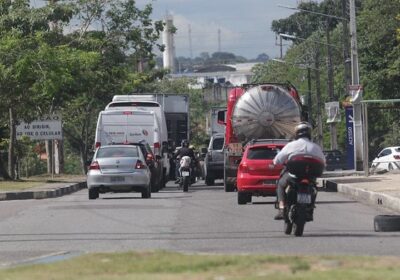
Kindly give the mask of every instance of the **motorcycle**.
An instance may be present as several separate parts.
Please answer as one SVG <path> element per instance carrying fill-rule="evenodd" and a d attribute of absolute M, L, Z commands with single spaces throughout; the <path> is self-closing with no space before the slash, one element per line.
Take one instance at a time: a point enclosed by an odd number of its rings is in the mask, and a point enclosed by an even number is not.
<path fill-rule="evenodd" d="M 284 230 L 285 234 L 289 235 L 293 232 L 295 236 L 302 236 L 306 222 L 310 222 L 313 221 L 313 215 L 315 206 L 315 202 L 317 194 L 317 184 L 316 179 L 322 175 L 324 168 L 324 164 L 320 159 L 307 155 L 295 155 L 288 159 L 286 166 L 291 178 L 288 181 L 288 187 L 286 190 L 286 205 L 284 211 Z"/>
<path fill-rule="evenodd" d="M 182 187 L 184 192 L 188 192 L 188 189 L 192 182 L 191 176 L 192 172 L 191 167 L 191 158 L 188 156 L 184 156 L 180 161 L 180 173 L 179 186 L 181 189 Z"/>

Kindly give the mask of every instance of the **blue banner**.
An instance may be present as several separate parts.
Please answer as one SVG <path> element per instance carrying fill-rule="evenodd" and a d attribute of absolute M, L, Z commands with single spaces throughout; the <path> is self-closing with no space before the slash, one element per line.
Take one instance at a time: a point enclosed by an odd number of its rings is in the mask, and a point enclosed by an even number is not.
<path fill-rule="evenodd" d="M 351 106 L 346 106 L 345 108 L 346 122 L 346 137 L 347 165 L 347 169 L 354 169 L 354 136 L 353 115 L 353 107 Z"/>

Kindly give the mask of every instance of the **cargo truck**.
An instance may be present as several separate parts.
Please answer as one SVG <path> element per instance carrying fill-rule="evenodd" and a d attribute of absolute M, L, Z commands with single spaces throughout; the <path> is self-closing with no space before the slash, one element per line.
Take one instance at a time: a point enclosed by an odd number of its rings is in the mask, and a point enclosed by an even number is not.
<path fill-rule="evenodd" d="M 266 84 L 247 84 L 234 88 L 229 92 L 228 97 L 227 109 L 218 112 L 218 122 L 225 125 L 224 162 L 224 188 L 226 192 L 233 192 L 236 188 L 236 179 L 238 166 L 242 157 L 245 144 L 251 140 L 264 139 L 294 139 L 295 127 L 302 119 L 302 108 L 297 90 L 292 85 L 286 84 L 264 83 Z"/>

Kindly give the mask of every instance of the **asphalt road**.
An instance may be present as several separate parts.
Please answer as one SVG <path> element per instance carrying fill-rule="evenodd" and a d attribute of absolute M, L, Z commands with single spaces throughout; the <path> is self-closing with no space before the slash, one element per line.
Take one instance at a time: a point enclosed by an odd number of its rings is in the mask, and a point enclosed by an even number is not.
<path fill-rule="evenodd" d="M 141 199 L 139 193 L 100 195 L 100 199 L 88 201 L 87 189 L 62 197 L 42 200 L 1 201 L 0 206 L 0 267 L 25 262 L 49 261 L 72 256 L 85 252 L 108 252 L 134 250 L 151 250 L 158 249 L 188 252 L 221 253 L 247 253 L 312 255 L 316 254 L 331 255 L 400 255 L 400 232 L 382 233 L 373 231 L 373 219 L 375 215 L 384 214 L 379 210 L 352 200 L 340 194 L 320 192 L 313 222 L 307 223 L 303 237 L 286 236 L 283 232 L 283 222 L 272 220 L 276 210 L 273 208 L 274 198 L 253 198 L 253 204 L 237 205 L 237 193 L 224 193 L 222 184 L 212 187 L 206 187 L 202 181 L 193 186 L 188 193 L 184 193 L 171 183 L 166 189 L 158 193 L 153 193 L 151 199 Z"/>

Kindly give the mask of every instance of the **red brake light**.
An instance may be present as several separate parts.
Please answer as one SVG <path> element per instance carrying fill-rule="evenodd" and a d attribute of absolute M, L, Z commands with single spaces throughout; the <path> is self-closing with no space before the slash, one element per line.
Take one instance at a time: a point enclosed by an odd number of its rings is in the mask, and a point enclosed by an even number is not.
<path fill-rule="evenodd" d="M 95 144 L 95 148 L 99 148 L 101 145 L 101 143 L 100 142 L 96 142 Z"/>
<path fill-rule="evenodd" d="M 400 155 L 394 155 L 394 159 L 399 160 L 400 160 Z"/>
<path fill-rule="evenodd" d="M 241 163 L 239 166 L 239 171 L 243 173 L 247 173 L 249 172 L 248 165 L 245 163 Z"/>
<path fill-rule="evenodd" d="M 159 142 L 155 142 L 154 144 L 154 148 L 160 148 L 160 143 Z"/>
<path fill-rule="evenodd" d="M 149 161 L 153 161 L 154 160 L 154 156 L 152 154 L 148 153 L 146 157 L 146 160 Z"/>
<path fill-rule="evenodd" d="M 145 169 L 145 166 L 142 161 L 138 160 L 137 161 L 135 167 L 135 169 Z"/>
<path fill-rule="evenodd" d="M 100 167 L 97 161 L 94 161 L 94 163 L 93 161 L 89 167 L 89 170 L 100 170 Z"/>

